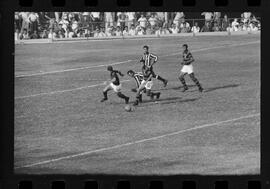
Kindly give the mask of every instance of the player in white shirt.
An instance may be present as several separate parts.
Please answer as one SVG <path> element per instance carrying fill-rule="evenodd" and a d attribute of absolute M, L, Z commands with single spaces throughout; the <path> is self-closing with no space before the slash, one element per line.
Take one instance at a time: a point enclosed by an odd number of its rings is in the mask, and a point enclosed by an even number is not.
<path fill-rule="evenodd" d="M 238 31 L 239 23 L 238 22 L 236 17 L 232 23 L 233 32 L 234 31 Z"/>

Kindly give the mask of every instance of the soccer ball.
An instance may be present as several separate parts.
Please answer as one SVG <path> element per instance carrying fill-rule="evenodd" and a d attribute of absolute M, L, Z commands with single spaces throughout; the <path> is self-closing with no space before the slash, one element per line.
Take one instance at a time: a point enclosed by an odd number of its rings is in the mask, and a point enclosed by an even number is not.
<path fill-rule="evenodd" d="M 130 105 L 126 105 L 125 107 L 125 111 L 130 112 L 132 111 L 132 107 Z"/>

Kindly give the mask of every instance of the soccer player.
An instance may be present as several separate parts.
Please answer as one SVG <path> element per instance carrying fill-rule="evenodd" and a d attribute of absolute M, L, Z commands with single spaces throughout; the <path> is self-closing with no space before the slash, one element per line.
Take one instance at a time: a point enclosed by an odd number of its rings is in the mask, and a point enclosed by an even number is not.
<path fill-rule="evenodd" d="M 121 90 L 121 85 L 120 80 L 118 74 L 123 77 L 124 76 L 121 72 L 117 70 L 113 70 L 113 68 L 112 66 L 108 66 L 107 69 L 110 73 L 111 80 L 109 85 L 107 85 L 103 90 L 103 92 L 104 98 L 100 101 L 103 102 L 107 100 L 108 100 L 107 94 L 109 90 L 114 90 L 115 93 L 116 91 L 117 96 L 125 100 L 125 102 L 127 105 L 129 101 L 129 97 L 126 96 L 120 92 Z"/>
<path fill-rule="evenodd" d="M 137 89 L 134 88 L 130 90 L 133 92 L 134 92 L 138 93 L 137 92 L 139 88 L 139 87 L 141 84 L 143 80 L 143 74 L 139 72 L 134 72 L 133 70 L 129 70 L 127 73 L 130 77 L 134 78 L 136 83 Z M 139 96 L 138 98 L 139 102 L 142 102 L 142 93 L 146 91 L 144 90 L 142 91 L 141 91 Z"/>
<path fill-rule="evenodd" d="M 149 68 L 145 65 L 143 65 L 142 69 L 143 79 L 137 91 L 136 98 L 136 100 L 133 105 L 135 106 L 139 104 L 140 100 L 140 96 L 142 91 L 144 90 L 146 91 L 146 95 L 150 97 L 152 100 L 155 96 L 157 100 L 158 99 L 160 98 L 160 92 L 155 93 L 151 91 L 153 84 L 152 77 L 153 79 L 153 74 L 150 68 Z"/>
<path fill-rule="evenodd" d="M 183 84 L 184 88 L 183 87 L 183 92 L 187 90 L 188 90 L 188 88 L 185 81 L 184 77 L 187 73 L 193 81 L 198 87 L 200 92 L 204 91 L 203 90 L 203 89 L 197 78 L 195 76 L 193 72 L 193 67 L 191 63 L 194 62 L 194 59 L 191 53 L 188 49 L 188 45 L 187 44 L 183 44 L 183 62 L 180 64 L 183 65 L 179 78 L 180 82 Z"/>
<path fill-rule="evenodd" d="M 153 77 L 163 82 L 165 88 L 167 85 L 168 81 L 160 76 L 155 74 L 153 70 L 153 65 L 157 62 L 158 58 L 157 56 L 149 52 L 149 48 L 146 44 L 144 47 L 143 45 L 144 53 L 140 61 L 141 62 L 148 68 L 149 68 L 151 72 Z"/>

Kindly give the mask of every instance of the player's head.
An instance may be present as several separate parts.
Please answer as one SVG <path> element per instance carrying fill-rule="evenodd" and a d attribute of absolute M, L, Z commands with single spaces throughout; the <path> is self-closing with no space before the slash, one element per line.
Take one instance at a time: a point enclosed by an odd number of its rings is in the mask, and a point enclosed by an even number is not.
<path fill-rule="evenodd" d="M 183 44 L 183 46 L 182 44 L 183 50 L 187 50 L 188 49 L 188 45 L 187 44 Z"/>
<path fill-rule="evenodd" d="M 150 46 L 144 45 L 143 48 L 144 52 L 147 53 L 148 53 L 149 47 Z"/>
<path fill-rule="evenodd" d="M 113 67 L 112 66 L 108 66 L 107 69 L 109 71 L 113 71 Z"/>
<path fill-rule="evenodd" d="M 130 70 L 126 73 L 131 77 L 133 77 L 135 73 L 133 70 Z"/>

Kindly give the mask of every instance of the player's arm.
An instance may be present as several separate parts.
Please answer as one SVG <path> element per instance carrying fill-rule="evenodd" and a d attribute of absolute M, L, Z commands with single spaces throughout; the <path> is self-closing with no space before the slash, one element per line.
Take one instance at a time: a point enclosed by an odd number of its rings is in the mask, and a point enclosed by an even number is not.
<path fill-rule="evenodd" d="M 142 56 L 139 62 L 144 63 L 144 58 Z"/>
<path fill-rule="evenodd" d="M 157 62 L 158 58 L 159 57 L 153 54 L 149 54 L 151 55 L 149 56 L 155 60 L 151 63 L 151 66 Z"/>
<path fill-rule="evenodd" d="M 188 60 L 184 60 L 183 63 L 183 65 L 188 65 L 193 62 L 194 62 L 194 59 L 191 53 L 189 53 L 188 56 Z"/>
<path fill-rule="evenodd" d="M 116 69 L 116 73 L 117 73 L 121 76 L 122 76 L 123 78 L 124 74 L 117 70 Z"/>

